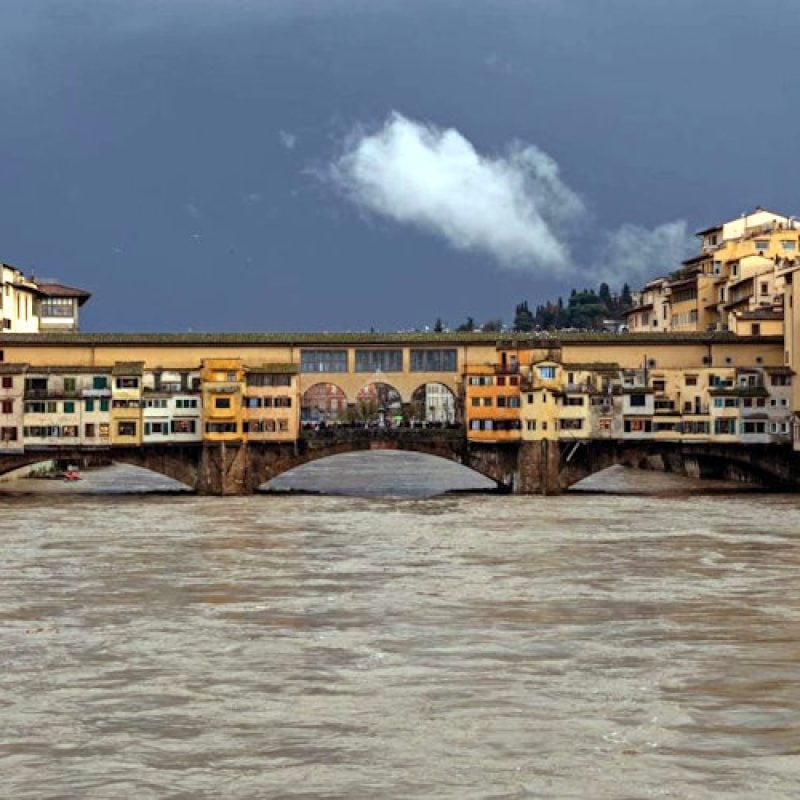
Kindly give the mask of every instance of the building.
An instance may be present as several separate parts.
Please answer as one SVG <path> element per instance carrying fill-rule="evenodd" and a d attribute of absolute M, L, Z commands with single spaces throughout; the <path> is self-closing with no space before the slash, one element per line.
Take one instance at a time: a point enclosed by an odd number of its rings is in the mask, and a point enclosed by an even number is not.
<path fill-rule="evenodd" d="M 793 218 L 756 208 L 752 213 L 698 232 L 700 253 L 685 261 L 671 276 L 659 278 L 647 284 L 640 294 L 640 301 L 626 313 L 626 327 L 633 332 L 653 332 L 732 331 L 741 336 L 782 334 L 784 314 L 784 271 L 797 263 L 800 246 L 800 223 Z"/>
<path fill-rule="evenodd" d="M 14 333 L 30 333 L 54 331 L 73 332 L 79 330 L 79 310 L 91 297 L 90 292 L 51 281 L 38 281 L 32 277 L 26 277 L 21 270 L 6 264 L 0 264 L 0 306 L 3 331 Z"/>

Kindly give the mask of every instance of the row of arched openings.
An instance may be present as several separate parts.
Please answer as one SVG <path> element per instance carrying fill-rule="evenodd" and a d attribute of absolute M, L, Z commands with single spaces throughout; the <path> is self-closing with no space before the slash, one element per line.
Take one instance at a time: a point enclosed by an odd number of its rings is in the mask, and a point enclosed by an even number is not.
<path fill-rule="evenodd" d="M 400 392 L 388 383 L 374 382 L 364 386 L 351 402 L 340 387 L 332 383 L 317 383 L 307 389 L 302 396 L 301 407 L 301 422 L 308 424 L 350 424 L 354 423 L 394 425 L 411 424 L 426 424 L 447 425 L 454 424 L 459 417 L 455 394 L 446 385 L 439 383 L 424 383 L 413 392 L 410 403 L 404 403 Z"/>

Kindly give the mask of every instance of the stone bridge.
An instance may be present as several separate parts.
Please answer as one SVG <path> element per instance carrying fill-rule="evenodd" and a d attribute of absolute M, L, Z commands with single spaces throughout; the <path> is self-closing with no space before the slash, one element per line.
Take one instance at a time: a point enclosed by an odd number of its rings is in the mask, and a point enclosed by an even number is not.
<path fill-rule="evenodd" d="M 141 467 L 177 480 L 201 495 L 243 495 L 253 493 L 263 484 L 294 467 L 336 454 L 372 450 L 402 450 L 422 453 L 457 462 L 495 481 L 500 491 L 528 494 L 559 494 L 586 477 L 615 465 L 670 472 L 697 478 L 745 480 L 769 489 L 792 491 L 800 490 L 800 459 L 789 445 L 746 445 L 623 440 L 550 441 L 497 444 L 468 443 L 461 429 L 340 429 L 306 432 L 298 442 L 231 444 L 170 444 L 98 449 L 56 448 L 30 450 L 17 454 L 0 454 L 0 473 L 52 459 L 86 467 L 117 462 Z"/>

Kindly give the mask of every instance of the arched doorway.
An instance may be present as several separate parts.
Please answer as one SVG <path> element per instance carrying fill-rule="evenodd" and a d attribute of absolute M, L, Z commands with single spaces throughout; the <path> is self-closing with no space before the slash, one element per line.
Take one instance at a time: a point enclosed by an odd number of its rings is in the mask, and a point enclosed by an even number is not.
<path fill-rule="evenodd" d="M 303 394 L 301 404 L 301 424 L 308 425 L 332 424 L 344 420 L 347 414 L 348 406 L 346 395 L 335 383 L 317 383 L 308 388 Z"/>
<path fill-rule="evenodd" d="M 404 423 L 404 418 L 402 399 L 399 391 L 389 384 L 380 382 L 373 382 L 365 386 L 358 392 L 355 406 L 352 410 L 353 414 L 353 421 L 371 425 L 377 425 L 383 427 L 398 427 Z"/>
<path fill-rule="evenodd" d="M 446 385 L 436 382 L 432 382 L 421 385 L 412 393 L 411 416 L 413 421 L 433 425 L 451 425 L 456 422 L 457 416 L 455 395 Z"/>

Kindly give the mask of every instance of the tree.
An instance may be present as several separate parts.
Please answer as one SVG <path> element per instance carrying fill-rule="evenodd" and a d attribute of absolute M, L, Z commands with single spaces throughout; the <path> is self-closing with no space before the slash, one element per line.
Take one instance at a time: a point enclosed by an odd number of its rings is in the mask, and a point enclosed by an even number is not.
<path fill-rule="evenodd" d="M 443 322 L 441 318 L 437 317 L 434 327 L 433 331 L 440 334 L 443 330 Z"/>
<path fill-rule="evenodd" d="M 621 305 L 625 308 L 630 308 L 633 303 L 630 287 L 627 282 L 623 286 L 620 298 Z"/>
<path fill-rule="evenodd" d="M 515 307 L 515 315 L 513 323 L 513 330 L 520 332 L 529 332 L 533 330 L 535 325 L 534 315 L 530 312 L 527 301 L 524 301 Z"/>
<path fill-rule="evenodd" d="M 501 319 L 492 319 L 494 320 L 489 320 L 484 323 L 480 329 L 484 332 L 498 332 L 502 331 L 503 324 Z"/>
<path fill-rule="evenodd" d="M 459 332 L 471 332 L 475 330 L 476 325 L 474 319 L 470 316 L 468 316 L 465 322 L 458 326 L 456 330 Z"/>

